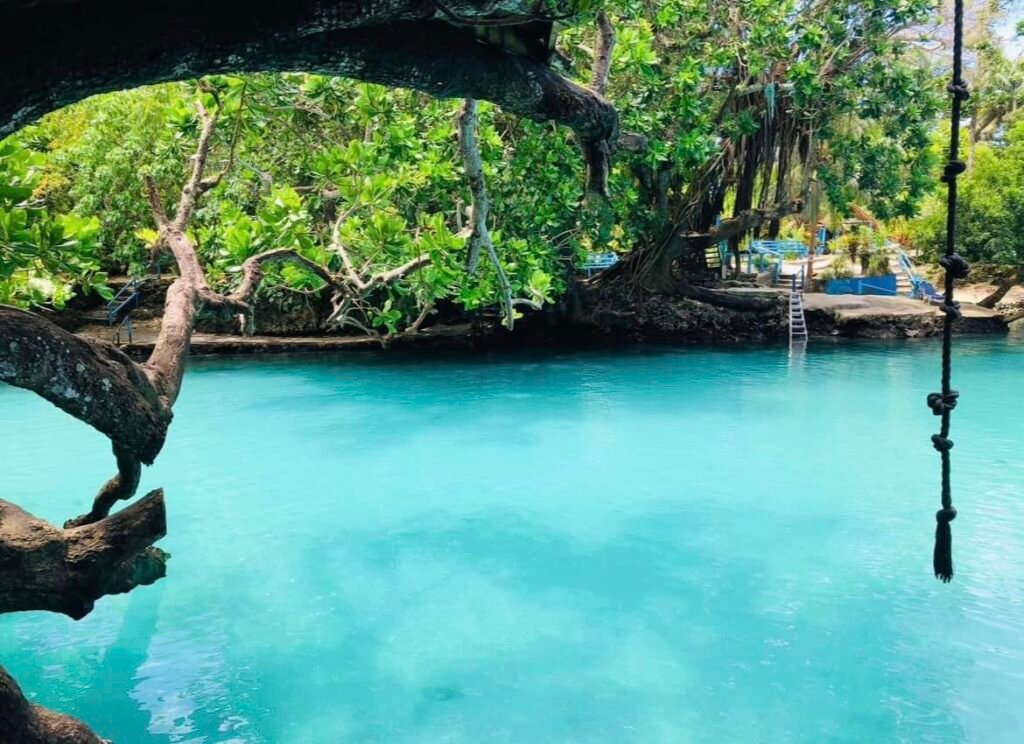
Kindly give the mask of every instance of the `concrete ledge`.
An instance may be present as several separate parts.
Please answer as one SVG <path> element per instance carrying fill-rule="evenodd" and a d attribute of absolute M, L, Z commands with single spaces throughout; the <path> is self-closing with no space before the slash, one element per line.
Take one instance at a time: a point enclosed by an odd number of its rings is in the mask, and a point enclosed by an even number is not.
<path fill-rule="evenodd" d="M 904 297 L 841 295 L 829 295 L 818 293 L 809 293 L 804 296 L 808 325 L 812 335 L 831 335 L 888 338 L 930 336 L 941 333 L 945 315 L 934 305 Z M 962 303 L 963 319 L 955 325 L 955 331 L 962 334 L 989 333 L 1006 333 L 1009 325 L 1000 313 L 967 303 Z"/>

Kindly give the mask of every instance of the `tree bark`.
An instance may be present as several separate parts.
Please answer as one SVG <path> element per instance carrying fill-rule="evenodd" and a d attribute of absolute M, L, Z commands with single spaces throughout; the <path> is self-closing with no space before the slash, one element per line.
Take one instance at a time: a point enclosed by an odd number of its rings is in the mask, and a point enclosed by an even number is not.
<path fill-rule="evenodd" d="M 163 404 L 157 387 L 147 371 L 114 346 L 102 342 L 90 343 L 58 327 L 39 315 L 7 306 L 0 306 L 0 381 L 30 390 L 107 436 L 114 444 L 144 463 L 151 464 L 162 447 L 170 420 L 170 413 Z"/>
<path fill-rule="evenodd" d="M 28 701 L 13 678 L 0 665 L 0 730 L 4 744 L 110 744 L 106 740 L 100 739 L 82 723 L 74 718 L 50 711 Z"/>
<path fill-rule="evenodd" d="M 5 501 L 0 500 L 0 613 L 35 610 L 57 612 L 79 620 L 91 611 L 96 600 L 105 595 L 125 593 L 138 586 L 151 584 L 164 576 L 167 554 L 151 546 L 166 534 L 166 518 L 163 491 L 156 490 L 120 512 L 93 523 L 69 529 L 59 529 Z"/>
<path fill-rule="evenodd" d="M 981 307 L 989 309 L 993 309 L 1008 293 L 1020 280 L 1020 269 L 1018 268 L 1013 271 L 1011 276 L 999 282 L 997 287 L 994 291 L 977 303 Z"/>
<path fill-rule="evenodd" d="M 0 138 L 52 110 L 97 93 L 219 73 L 272 71 L 306 71 L 350 77 L 394 87 L 414 88 L 441 98 L 471 98 L 492 101 L 505 110 L 531 119 L 565 124 L 576 133 L 589 165 L 598 169 L 591 184 L 598 184 L 605 151 L 611 151 L 619 132 L 616 109 L 601 96 L 562 77 L 542 62 L 478 42 L 471 29 L 445 22 L 435 3 L 422 0 L 335 1 L 299 0 L 289 3 L 252 3 L 241 0 L 184 0 L 162 6 L 157 21 L 149 4 L 122 0 L 74 0 L 26 2 L 0 0 L 0 27 L 19 30 L 5 39 L 5 54 L 0 57 Z M 470 22 L 498 18 L 527 21 L 535 15 L 536 3 L 531 0 L 465 0 L 444 6 Z"/>

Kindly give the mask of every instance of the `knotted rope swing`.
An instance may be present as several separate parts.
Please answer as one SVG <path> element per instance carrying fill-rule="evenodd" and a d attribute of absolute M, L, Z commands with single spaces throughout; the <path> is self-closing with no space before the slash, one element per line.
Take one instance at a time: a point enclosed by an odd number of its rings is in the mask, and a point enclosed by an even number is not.
<path fill-rule="evenodd" d="M 951 524 L 958 514 L 952 503 L 951 484 L 951 451 L 954 442 L 949 439 L 951 414 L 957 404 L 959 392 L 951 388 L 951 359 L 953 324 L 962 317 L 959 304 L 954 301 L 954 280 L 968 277 L 969 265 L 956 251 L 957 178 L 967 167 L 959 158 L 961 111 L 963 102 L 969 99 L 969 92 L 962 75 L 964 1 L 956 0 L 954 20 L 954 54 L 952 82 L 946 87 L 952 98 L 949 157 L 941 180 L 948 185 L 946 239 L 945 254 L 939 261 L 945 270 L 945 279 L 943 301 L 940 307 L 945 316 L 943 332 L 941 392 L 928 394 L 927 403 L 934 415 L 941 416 L 940 433 L 932 436 L 932 444 L 941 455 L 941 508 L 936 515 L 937 522 L 933 564 L 936 577 L 946 584 L 953 578 Z"/>

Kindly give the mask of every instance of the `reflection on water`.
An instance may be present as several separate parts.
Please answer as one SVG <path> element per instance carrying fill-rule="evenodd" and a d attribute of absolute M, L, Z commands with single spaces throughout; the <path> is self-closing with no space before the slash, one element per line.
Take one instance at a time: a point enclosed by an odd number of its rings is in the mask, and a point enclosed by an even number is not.
<path fill-rule="evenodd" d="M 960 517 L 953 527 L 957 580 L 946 588 L 929 576 L 933 517 L 938 504 L 938 460 L 927 441 L 935 425 L 923 398 L 939 384 L 936 343 L 813 344 L 801 355 L 785 350 L 648 349 L 425 359 L 397 356 L 197 361 L 190 372 L 166 449 L 142 486 L 167 488 L 169 577 L 155 586 L 105 600 L 82 622 L 35 613 L 0 618 L 0 660 L 40 702 L 79 715 L 117 742 L 707 742 L 804 741 L 1017 742 L 1024 727 L 1024 461 L 1023 343 L 1013 338 L 963 340 L 956 351 L 955 382 L 964 395 L 954 421 L 954 480 Z M 81 510 L 112 464 L 103 438 L 24 392 L 0 388 L 0 488 L 5 496 L 56 522 Z M 40 466 L 54 449 L 63 453 L 59 470 Z"/>

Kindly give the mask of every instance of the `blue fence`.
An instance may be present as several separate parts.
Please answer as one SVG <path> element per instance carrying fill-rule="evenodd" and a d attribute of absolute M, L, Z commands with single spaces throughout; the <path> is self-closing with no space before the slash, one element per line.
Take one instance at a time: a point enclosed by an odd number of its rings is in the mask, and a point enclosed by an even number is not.
<path fill-rule="evenodd" d="M 588 254 L 580 268 L 590 277 L 595 272 L 610 268 L 620 262 L 618 257 L 615 253 L 607 252 L 606 253 Z"/>
<path fill-rule="evenodd" d="M 845 279 L 838 279 L 829 281 L 826 286 L 826 294 L 833 295 L 849 294 L 860 295 L 882 295 L 895 296 L 897 292 L 897 277 L 893 275 L 872 277 L 861 277 Z"/>
<path fill-rule="evenodd" d="M 943 296 L 933 285 L 922 278 L 918 273 L 910 257 L 896 243 L 889 246 L 897 252 L 898 264 L 911 283 L 911 290 L 910 297 L 914 299 L 933 300 L 941 300 Z"/>

